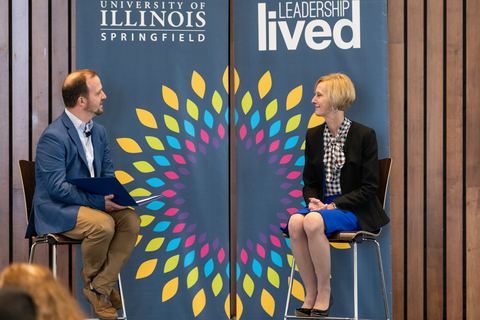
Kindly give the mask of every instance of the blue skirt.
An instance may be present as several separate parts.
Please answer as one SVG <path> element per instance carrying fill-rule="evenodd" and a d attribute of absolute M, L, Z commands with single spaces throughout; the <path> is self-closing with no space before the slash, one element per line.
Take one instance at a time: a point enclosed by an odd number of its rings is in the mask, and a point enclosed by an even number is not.
<path fill-rule="evenodd" d="M 324 220 L 326 227 L 325 233 L 328 238 L 331 234 L 336 231 L 358 231 L 362 230 L 362 229 L 357 218 L 353 213 L 349 211 L 345 211 L 338 209 L 331 210 L 323 210 L 315 211 L 320 213 Z M 304 216 L 310 213 L 308 207 L 291 214 L 303 214 Z M 334 199 L 341 195 L 336 195 L 332 196 L 326 197 L 324 203 L 327 204 L 331 203 L 333 199 Z M 283 232 L 288 234 L 288 220 L 286 227 L 282 227 L 281 229 Z"/>

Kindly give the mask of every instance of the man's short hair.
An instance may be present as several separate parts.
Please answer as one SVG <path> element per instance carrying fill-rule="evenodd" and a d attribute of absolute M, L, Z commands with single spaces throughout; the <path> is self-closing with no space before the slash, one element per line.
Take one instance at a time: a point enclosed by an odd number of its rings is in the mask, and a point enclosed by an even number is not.
<path fill-rule="evenodd" d="M 98 74 L 95 71 L 86 69 L 73 72 L 69 74 L 63 83 L 62 88 L 62 95 L 64 103 L 67 108 L 73 108 L 76 104 L 79 97 L 84 97 L 88 98 L 89 90 L 87 84 L 87 79 L 94 77 Z"/>

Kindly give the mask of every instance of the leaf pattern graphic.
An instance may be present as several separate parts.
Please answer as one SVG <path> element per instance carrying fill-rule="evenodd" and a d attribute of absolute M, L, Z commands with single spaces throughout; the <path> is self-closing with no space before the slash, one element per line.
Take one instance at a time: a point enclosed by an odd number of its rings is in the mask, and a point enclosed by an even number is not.
<path fill-rule="evenodd" d="M 115 141 L 131 160 L 132 168 L 114 172 L 120 182 L 126 186 L 133 181 L 139 186 L 129 188 L 131 196 L 161 194 L 166 197 L 154 201 L 145 206 L 149 213 L 141 215 L 141 230 L 135 250 L 144 250 L 152 259 L 140 263 L 137 270 L 136 279 L 144 279 L 157 272 L 170 279 L 162 288 L 162 303 L 175 298 L 185 300 L 185 296 L 180 297 L 179 288 L 190 290 L 193 316 L 199 317 L 208 304 L 216 304 L 211 297 L 224 299 L 225 314 L 228 319 L 230 313 L 229 278 L 229 244 L 201 227 L 201 214 L 185 210 L 184 203 L 190 200 L 192 194 L 185 194 L 192 177 L 192 170 L 200 169 L 198 165 L 207 155 L 228 148 L 229 122 L 228 94 L 230 89 L 230 73 L 227 67 L 221 76 L 221 87 L 213 88 L 207 85 L 203 76 L 196 71 L 192 72 L 190 80 L 191 90 L 188 96 L 161 84 L 162 105 L 166 105 L 158 113 L 155 106 L 148 108 L 136 108 L 137 122 L 145 130 L 144 140 L 121 137 Z M 303 151 L 305 147 L 304 134 L 307 120 L 309 128 L 322 124 L 324 119 L 313 114 L 309 117 L 303 117 L 299 107 L 304 97 L 303 86 L 299 85 L 286 92 L 284 97 L 267 97 L 274 83 L 270 71 L 266 71 L 258 80 L 256 88 L 244 88 L 235 111 L 236 148 L 254 158 L 262 174 L 270 171 L 278 183 L 278 200 L 284 209 L 280 212 L 272 212 L 267 225 L 258 227 L 262 230 L 249 236 L 246 242 L 237 243 L 238 260 L 236 265 L 238 286 L 236 295 L 237 319 L 241 320 L 247 300 L 254 299 L 260 303 L 263 311 L 271 317 L 277 316 L 283 303 L 276 304 L 273 293 L 284 289 L 288 284 L 288 279 L 282 275 L 292 262 L 289 239 L 284 239 L 278 228 L 287 222 L 288 216 L 304 206 L 302 194 L 302 171 L 304 163 Z M 294 278 L 293 295 L 298 300 L 304 300 L 304 289 L 301 283 Z M 233 71 L 233 87 L 236 94 L 242 84 L 238 71 Z M 205 175 L 203 179 L 215 179 L 214 175 Z M 164 267 L 157 268 L 157 263 Z"/>

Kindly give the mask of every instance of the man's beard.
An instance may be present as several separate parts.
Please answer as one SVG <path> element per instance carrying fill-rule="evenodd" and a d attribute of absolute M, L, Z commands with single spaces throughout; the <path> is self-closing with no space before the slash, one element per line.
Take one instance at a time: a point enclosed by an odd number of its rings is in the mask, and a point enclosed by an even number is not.
<path fill-rule="evenodd" d="M 86 110 L 95 114 L 95 115 L 99 115 L 103 114 L 103 104 L 100 104 L 97 109 L 98 110 L 94 110 L 91 106 L 91 102 L 87 99 L 88 103 L 87 102 Z"/>

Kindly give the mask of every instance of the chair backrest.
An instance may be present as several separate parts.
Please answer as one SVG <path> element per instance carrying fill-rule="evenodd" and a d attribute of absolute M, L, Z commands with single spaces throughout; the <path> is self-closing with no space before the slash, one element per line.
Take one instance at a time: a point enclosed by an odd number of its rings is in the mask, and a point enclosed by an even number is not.
<path fill-rule="evenodd" d="M 25 205 L 27 222 L 28 224 L 29 216 L 31 211 L 33 199 L 34 192 L 36 183 L 35 180 L 35 161 L 20 160 L 18 161 L 21 178 L 23 190 Z"/>
<path fill-rule="evenodd" d="M 384 209 L 385 207 L 385 202 L 387 191 L 388 183 L 389 181 L 392 164 L 392 159 L 390 158 L 386 158 L 379 160 L 379 184 L 377 192 L 377 196 L 379 200 L 383 207 Z"/>
<path fill-rule="evenodd" d="M 377 196 L 384 209 L 385 206 L 385 202 L 387 190 L 392 164 L 392 158 L 387 158 L 379 160 L 379 184 L 377 192 Z M 368 236 L 378 236 L 381 232 L 382 228 L 372 231 L 338 231 L 333 233 L 329 238 L 329 242 L 348 242 L 355 241 L 358 235 L 364 240 L 368 238 Z"/>

